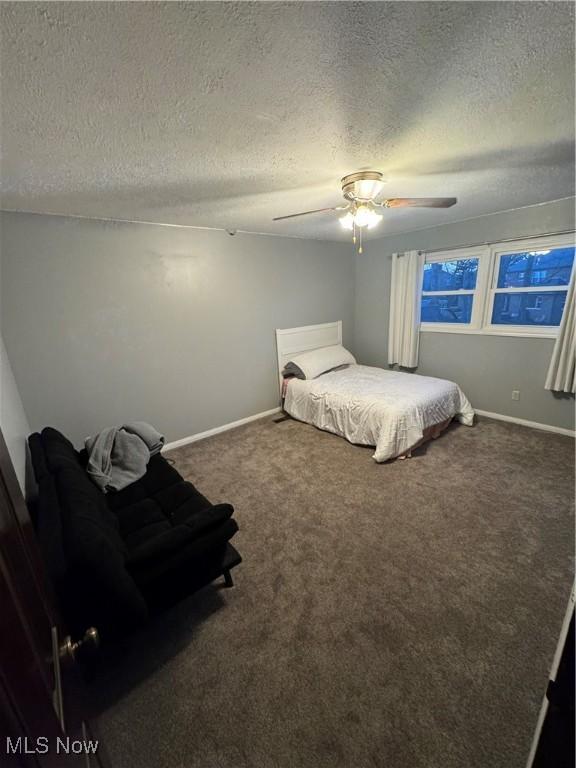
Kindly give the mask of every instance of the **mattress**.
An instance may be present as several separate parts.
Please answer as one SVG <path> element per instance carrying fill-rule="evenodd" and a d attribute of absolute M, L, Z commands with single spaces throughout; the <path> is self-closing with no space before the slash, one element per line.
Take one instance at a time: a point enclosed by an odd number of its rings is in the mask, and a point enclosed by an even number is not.
<path fill-rule="evenodd" d="M 381 462 L 406 454 L 423 439 L 426 430 L 456 417 L 464 425 L 473 426 L 474 409 L 458 385 L 448 380 L 360 365 L 351 365 L 345 368 L 328 372 L 312 380 L 289 379 L 286 384 L 284 410 L 297 419 L 346 438 L 351 443 L 375 447 L 374 460 Z"/>

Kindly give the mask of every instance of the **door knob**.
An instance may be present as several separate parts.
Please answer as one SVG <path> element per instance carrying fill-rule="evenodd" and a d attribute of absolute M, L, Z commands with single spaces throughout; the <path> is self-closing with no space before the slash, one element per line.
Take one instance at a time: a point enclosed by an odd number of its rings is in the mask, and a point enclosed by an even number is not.
<path fill-rule="evenodd" d="M 99 647 L 100 640 L 98 630 L 94 627 L 90 627 L 85 632 L 83 637 L 79 640 L 75 641 L 68 635 L 59 646 L 59 656 L 62 661 L 70 661 L 75 662 L 78 651 L 87 648 L 95 650 Z"/>

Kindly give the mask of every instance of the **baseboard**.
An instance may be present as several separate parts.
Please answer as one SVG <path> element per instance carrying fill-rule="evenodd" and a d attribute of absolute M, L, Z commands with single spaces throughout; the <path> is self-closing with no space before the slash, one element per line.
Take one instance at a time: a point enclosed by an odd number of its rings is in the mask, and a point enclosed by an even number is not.
<path fill-rule="evenodd" d="M 224 432 L 246 424 L 272 415 L 281 411 L 280 406 L 276 408 L 246 417 L 239 420 L 216 427 L 166 444 L 163 449 L 163 452 L 172 450 L 186 445 Z"/>
<path fill-rule="evenodd" d="M 233 422 L 228 423 L 166 444 L 163 449 L 163 452 L 172 450 L 204 439 L 216 435 L 243 425 L 275 414 L 281 411 L 280 406 L 266 411 L 252 415 Z M 494 419 L 513 423 L 537 429 L 556 433 L 572 437 L 576 436 L 574 431 L 564 428 L 551 425 L 542 424 L 519 418 L 501 414 L 475 409 L 476 414 Z"/>
<path fill-rule="evenodd" d="M 535 422 L 523 419 L 502 414 L 494 413 L 482 410 L 475 409 L 476 414 L 494 419 L 517 424 L 539 430 L 552 432 L 568 436 L 574 438 L 576 435 L 574 431 L 569 429 Z"/>

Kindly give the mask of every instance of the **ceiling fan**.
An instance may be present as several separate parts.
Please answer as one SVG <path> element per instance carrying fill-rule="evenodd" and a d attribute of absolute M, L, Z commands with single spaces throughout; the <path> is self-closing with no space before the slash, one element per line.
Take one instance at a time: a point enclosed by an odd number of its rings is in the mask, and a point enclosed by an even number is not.
<path fill-rule="evenodd" d="M 358 231 L 359 247 L 358 252 L 362 254 L 362 232 L 363 228 L 372 229 L 378 225 L 382 218 L 381 209 L 412 207 L 445 208 L 450 207 L 457 203 L 457 198 L 392 198 L 377 200 L 385 184 L 383 174 L 378 171 L 360 171 L 343 177 L 341 181 L 343 195 L 346 201 L 346 205 L 318 209 L 277 217 L 272 221 L 279 221 L 307 215 L 331 211 L 345 211 L 344 215 L 338 220 L 343 228 L 353 232 L 353 242 L 356 243 Z"/>

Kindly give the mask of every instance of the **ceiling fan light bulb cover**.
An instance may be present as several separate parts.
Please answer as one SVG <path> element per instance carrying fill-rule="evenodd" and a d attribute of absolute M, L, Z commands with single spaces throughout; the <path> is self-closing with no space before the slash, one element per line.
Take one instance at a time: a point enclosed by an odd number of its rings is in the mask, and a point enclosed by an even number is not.
<path fill-rule="evenodd" d="M 352 231 L 354 223 L 354 216 L 349 212 L 343 216 L 338 219 L 343 229 Z"/>
<path fill-rule="evenodd" d="M 371 228 L 377 225 L 382 217 L 369 207 L 362 205 L 356 209 L 354 216 L 355 225 L 362 228 L 367 227 Z"/>

